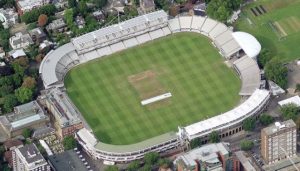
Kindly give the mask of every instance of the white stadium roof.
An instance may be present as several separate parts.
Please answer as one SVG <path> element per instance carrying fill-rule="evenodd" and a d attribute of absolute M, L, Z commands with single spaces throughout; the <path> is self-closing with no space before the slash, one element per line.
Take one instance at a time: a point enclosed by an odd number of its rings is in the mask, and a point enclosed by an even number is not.
<path fill-rule="evenodd" d="M 242 48 L 247 55 L 252 58 L 254 58 L 260 53 L 261 47 L 260 43 L 259 43 L 255 37 L 248 33 L 244 32 L 234 32 L 232 34 L 234 38 Z"/>
<path fill-rule="evenodd" d="M 192 139 L 201 136 L 202 134 L 204 135 L 211 131 L 216 130 L 222 129 L 223 127 L 227 127 L 226 128 L 230 126 L 230 124 L 234 124 L 239 122 L 253 113 L 253 111 L 257 110 L 258 106 L 259 106 L 264 103 L 269 96 L 269 92 L 270 91 L 257 89 L 245 102 L 233 109 L 223 114 L 218 115 L 209 119 L 201 121 L 185 127 L 184 128 L 187 134 L 189 139 Z"/>

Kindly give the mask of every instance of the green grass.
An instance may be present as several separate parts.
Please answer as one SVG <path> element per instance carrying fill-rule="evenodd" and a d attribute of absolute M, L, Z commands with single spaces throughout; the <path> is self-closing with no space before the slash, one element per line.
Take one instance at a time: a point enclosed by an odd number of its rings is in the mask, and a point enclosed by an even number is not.
<path fill-rule="evenodd" d="M 177 34 L 162 38 L 112 55 L 83 64 L 71 70 L 67 75 L 65 80 L 65 84 L 68 94 L 92 128 L 97 138 L 105 143 L 116 144 L 132 144 L 171 131 L 176 131 L 178 126 L 185 126 L 227 111 L 237 105 L 240 98 L 238 94 L 240 87 L 240 81 L 235 72 L 224 64 L 224 60 L 218 53 L 207 38 L 195 33 L 177 33 Z M 169 99 L 167 103 L 162 102 L 158 107 L 151 109 L 140 104 L 139 92 L 128 82 L 128 77 L 148 70 L 155 71 L 159 83 L 167 92 L 171 92 L 173 96 Z"/>
<path fill-rule="evenodd" d="M 242 14 L 236 25 L 237 29 L 250 33 L 255 36 L 262 45 L 263 48 L 267 48 L 271 50 L 274 55 L 286 61 L 289 61 L 300 58 L 300 50 L 299 46 L 300 34 L 300 28 L 297 29 L 297 21 L 300 21 L 300 11 L 299 13 L 300 5 L 300 0 L 259 0 L 255 2 L 248 5 L 242 10 Z M 276 34 L 271 28 L 267 22 L 277 22 L 284 28 L 288 35 L 284 39 L 280 40 Z M 267 9 L 267 13 L 256 17 L 251 13 L 250 8 L 258 5 L 263 5 Z M 249 24 L 248 19 L 252 20 L 251 21 L 253 25 Z"/>

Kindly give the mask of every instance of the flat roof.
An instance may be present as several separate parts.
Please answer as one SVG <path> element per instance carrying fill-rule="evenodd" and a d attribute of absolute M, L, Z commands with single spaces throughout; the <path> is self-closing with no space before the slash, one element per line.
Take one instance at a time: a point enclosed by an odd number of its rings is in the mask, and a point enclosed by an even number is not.
<path fill-rule="evenodd" d="M 66 171 L 71 170 L 86 171 L 88 170 L 84 164 L 80 159 L 78 155 L 72 150 L 68 150 L 68 151 L 50 156 L 48 158 L 52 165 L 55 169 L 57 171 Z"/>
<path fill-rule="evenodd" d="M 268 135 L 274 134 L 275 133 L 280 130 L 287 128 L 296 127 L 296 126 L 295 122 L 291 119 L 281 122 L 276 122 L 270 126 L 267 127 L 262 130 L 263 131 Z"/>
<path fill-rule="evenodd" d="M 244 32 L 235 32 L 231 34 L 237 42 L 242 48 L 247 55 L 252 58 L 254 58 L 260 53 L 261 47 L 260 43 L 257 40 L 254 36 L 248 33 Z"/>
<path fill-rule="evenodd" d="M 278 102 L 279 105 L 281 106 L 289 104 L 294 104 L 299 107 L 300 107 L 300 98 L 297 94 L 297 96 L 294 96 Z"/>

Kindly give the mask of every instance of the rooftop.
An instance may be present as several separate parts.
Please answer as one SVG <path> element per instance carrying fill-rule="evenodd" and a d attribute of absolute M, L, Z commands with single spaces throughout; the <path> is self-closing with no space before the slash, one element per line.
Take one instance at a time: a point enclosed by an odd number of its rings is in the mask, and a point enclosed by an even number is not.
<path fill-rule="evenodd" d="M 237 42 L 242 48 L 247 55 L 252 58 L 254 58 L 260 53 L 261 47 L 260 43 L 259 43 L 255 37 L 248 33 L 244 32 L 235 32 L 231 34 Z"/>
<path fill-rule="evenodd" d="M 86 171 L 88 170 L 84 164 L 80 159 L 78 155 L 73 150 L 69 150 L 62 153 L 49 156 L 49 160 L 56 171 L 72 171 L 70 170 L 79 171 Z"/>
<path fill-rule="evenodd" d="M 26 160 L 28 164 L 36 162 L 43 160 L 45 161 L 43 162 L 46 162 L 42 155 L 41 155 L 39 150 L 38 149 L 35 144 L 28 144 L 24 146 L 19 148 L 18 149 L 22 155 Z"/>
<path fill-rule="evenodd" d="M 245 169 L 245 170 L 250 171 L 254 171 L 256 170 L 251 163 L 247 157 L 245 156 L 243 151 L 237 151 L 239 152 L 235 152 L 235 154 L 238 159 L 241 163 Z"/>
<path fill-rule="evenodd" d="M 289 128 L 296 127 L 296 126 L 295 122 L 291 119 L 286 121 L 279 123 L 281 122 L 276 122 L 270 126 L 263 129 L 262 131 L 264 131 L 267 135 L 271 135 L 281 130 Z"/>
<path fill-rule="evenodd" d="M 300 107 L 300 98 L 297 94 L 297 96 L 294 96 L 278 102 L 279 105 L 282 106 L 289 104 L 294 104 L 299 107 Z"/>

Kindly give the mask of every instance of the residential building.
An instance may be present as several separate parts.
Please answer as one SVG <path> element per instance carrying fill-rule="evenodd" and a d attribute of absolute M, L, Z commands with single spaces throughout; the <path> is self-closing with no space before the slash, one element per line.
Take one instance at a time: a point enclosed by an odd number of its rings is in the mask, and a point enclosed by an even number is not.
<path fill-rule="evenodd" d="M 221 143 L 212 144 L 208 144 L 198 148 L 192 150 L 184 154 L 179 156 L 175 159 L 174 164 L 176 167 L 178 171 L 190 171 L 209 170 L 219 171 L 226 170 L 226 164 L 227 164 L 229 160 L 231 160 L 229 147 L 225 144 L 221 142 Z"/>
<path fill-rule="evenodd" d="M 16 59 L 22 57 L 26 57 L 26 54 L 22 48 L 18 49 L 14 49 L 9 52 L 8 53 L 9 57 L 13 58 L 11 59 Z"/>
<path fill-rule="evenodd" d="M 266 163 L 269 164 L 291 157 L 296 155 L 297 139 L 297 130 L 296 125 L 293 120 L 290 119 L 281 123 L 280 122 L 276 122 L 272 125 L 261 130 L 261 154 Z"/>
<path fill-rule="evenodd" d="M 48 157 L 48 160 L 51 167 L 53 171 L 62 171 L 73 170 L 84 171 L 88 171 L 90 167 L 91 166 L 85 165 L 86 164 L 88 164 L 85 160 L 85 164 L 84 164 L 82 160 L 80 159 L 79 155 L 81 155 L 80 153 L 78 154 L 73 150 L 69 150 L 62 153 L 56 154 L 53 155 Z"/>
<path fill-rule="evenodd" d="M 66 24 L 64 20 L 62 19 L 64 18 L 60 18 L 60 19 L 53 20 L 46 28 L 47 31 L 50 32 L 63 32 L 65 29 L 67 25 Z"/>
<path fill-rule="evenodd" d="M 251 157 L 246 157 L 245 152 L 243 151 L 238 151 L 234 153 L 235 158 L 234 162 L 235 161 L 234 167 L 235 169 L 233 170 L 238 171 L 255 171 L 257 170 L 253 164 L 253 163 L 250 158 Z"/>
<path fill-rule="evenodd" d="M 99 10 L 92 13 L 92 14 L 94 18 L 98 21 L 104 21 L 105 17 L 105 16 L 101 10 Z"/>
<path fill-rule="evenodd" d="M 29 31 L 29 35 L 30 35 L 33 41 L 34 42 L 38 45 L 44 41 L 44 39 L 45 41 L 47 37 L 46 35 L 42 29 L 38 27 L 39 28 L 35 28 Z"/>
<path fill-rule="evenodd" d="M 50 3 L 52 1 L 50 0 L 19 0 L 15 2 L 17 3 L 16 4 L 19 15 L 23 15 L 26 12 L 28 12 L 36 8 L 39 8 L 45 5 Z"/>
<path fill-rule="evenodd" d="M 48 90 L 44 92 L 46 94 L 41 97 L 43 99 L 46 106 L 48 110 L 52 113 L 51 118 L 51 120 L 54 124 L 55 130 L 56 128 L 56 133 L 60 138 L 64 138 L 65 136 L 74 134 L 76 132 L 82 128 L 83 128 L 83 121 L 82 123 L 83 118 L 79 118 L 81 117 L 79 112 L 68 97 L 66 93 L 62 90 L 58 88 L 54 88 Z"/>
<path fill-rule="evenodd" d="M 10 151 L 15 149 L 16 148 L 22 147 L 23 146 L 23 142 L 17 139 L 10 139 L 8 140 L 3 143 L 3 145 L 6 151 Z"/>
<path fill-rule="evenodd" d="M 4 115 L 0 116 L 0 126 L 4 132 L 8 137 L 14 137 L 22 134 L 23 129 L 27 128 L 32 129 L 34 130 L 46 125 L 49 121 L 48 117 L 44 112 L 40 105 L 37 101 L 31 101 L 31 102 L 18 106 L 14 108 L 14 112 Z"/>
<path fill-rule="evenodd" d="M 38 149 L 35 144 L 28 144 L 22 147 L 18 148 L 17 148 L 12 152 L 13 164 L 13 170 L 16 171 L 50 171 L 50 166 L 43 157 Z"/>
<path fill-rule="evenodd" d="M 83 17 L 81 16 L 76 16 L 75 22 L 77 26 L 79 29 L 84 28 L 86 22 L 85 21 Z"/>
<path fill-rule="evenodd" d="M 30 45 L 34 43 L 33 42 L 29 34 L 24 34 L 20 32 L 19 32 L 14 35 L 15 36 L 10 37 L 9 42 L 12 49 L 18 49 L 22 48 L 25 49 L 30 46 Z"/>
<path fill-rule="evenodd" d="M 141 11 L 145 14 L 146 13 L 153 12 L 155 9 L 155 5 L 154 0 L 139 0 L 140 2 L 140 7 Z"/>
<path fill-rule="evenodd" d="M 6 27 L 6 29 L 15 24 L 18 22 L 18 13 L 12 8 L 2 9 L 1 7 L 0 12 L 0 21 L 2 24 L 5 29 Z"/>
<path fill-rule="evenodd" d="M 3 47 L 0 46 L 0 58 L 4 58 L 5 56 L 5 50 L 4 52 Z"/>

